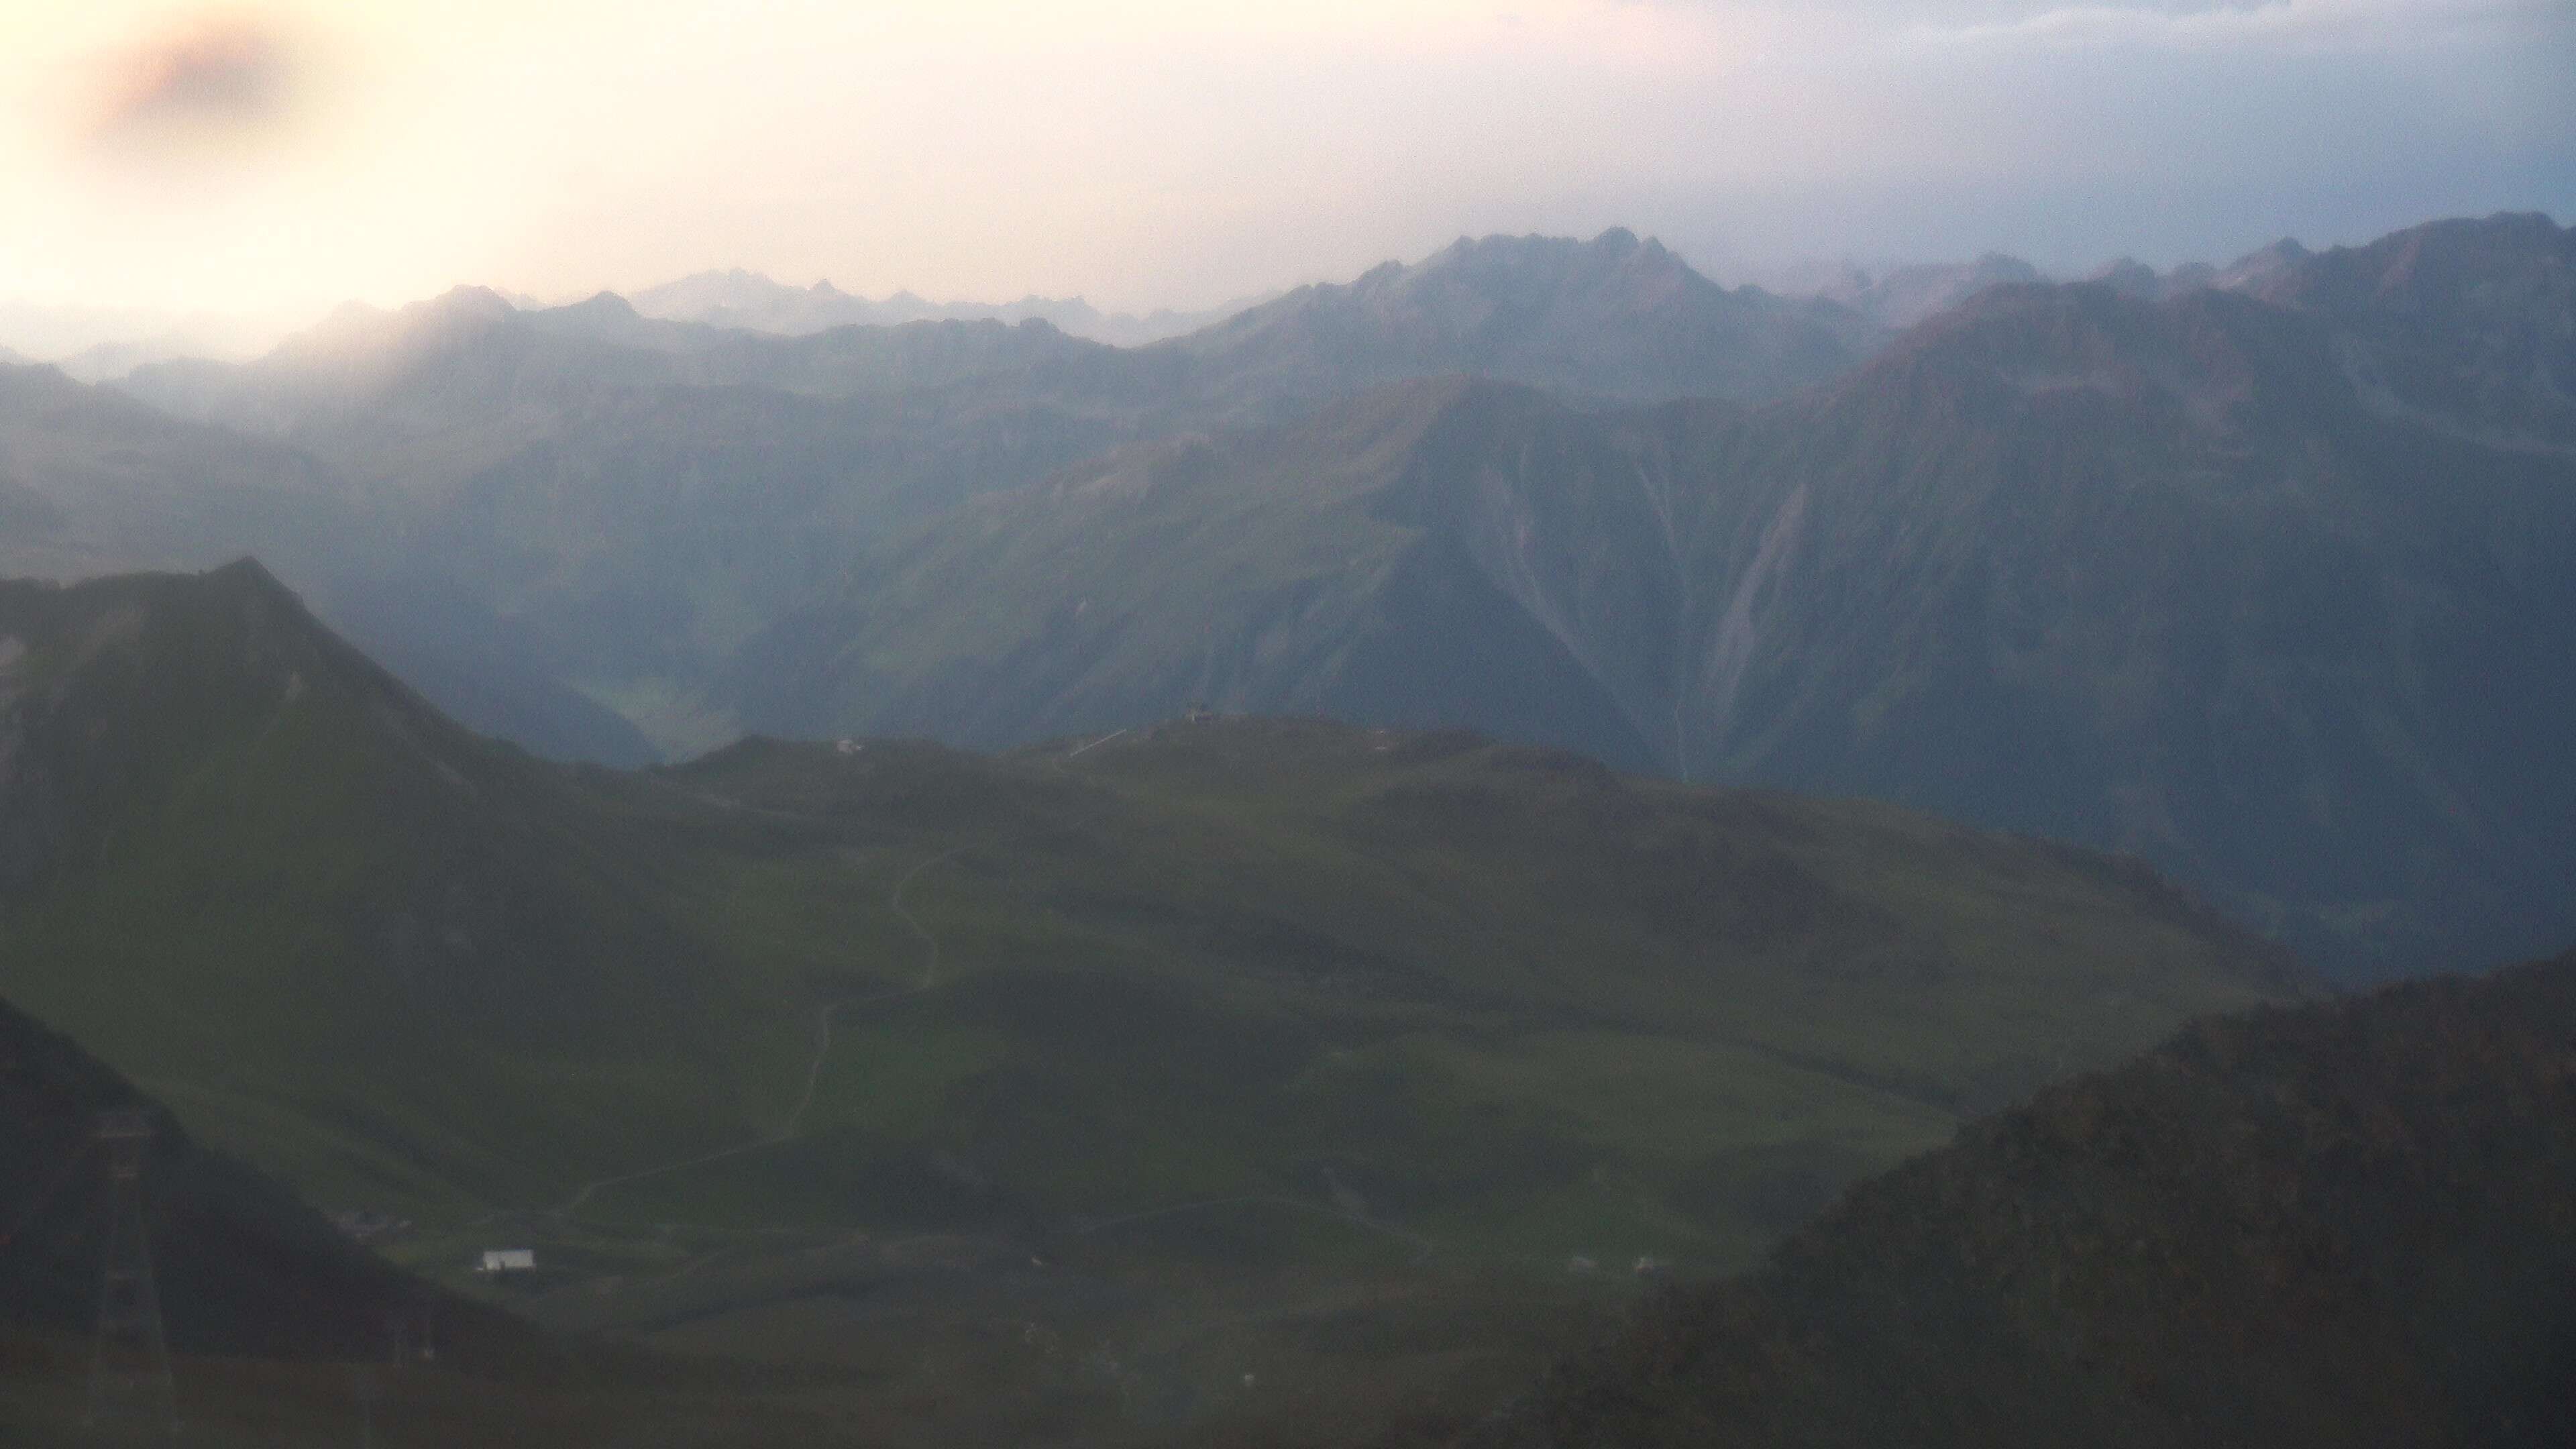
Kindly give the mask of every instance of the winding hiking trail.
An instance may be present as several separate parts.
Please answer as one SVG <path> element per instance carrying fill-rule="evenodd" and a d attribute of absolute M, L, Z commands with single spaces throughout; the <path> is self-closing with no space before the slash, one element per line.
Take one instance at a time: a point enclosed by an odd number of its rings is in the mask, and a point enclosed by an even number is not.
<path fill-rule="evenodd" d="M 585 1183 L 559 1205 L 542 1213 L 558 1222 L 567 1221 L 601 1191 L 725 1161 L 773 1148 L 801 1137 L 833 1047 L 838 1020 L 844 1011 L 927 994 L 940 985 L 944 961 L 943 942 L 906 906 L 906 895 L 925 874 L 966 854 L 1045 830 L 1073 828 L 1060 825 L 1015 830 L 957 845 L 916 862 L 889 889 L 887 908 L 923 946 L 921 979 L 909 985 L 831 1001 L 816 1009 L 815 1041 L 798 1101 L 777 1129 L 735 1146 Z M 1073 1226 L 1075 1235 L 1091 1236 L 1144 1222 L 1232 1207 L 1258 1207 L 1319 1216 L 1403 1242 L 1414 1247 L 1416 1264 L 1440 1252 L 1437 1242 L 1367 1215 L 1301 1199 L 1272 1194 L 1249 1194 L 1173 1204 Z M 1065 773 L 1068 762 L 1132 732 L 1124 728 L 1084 743 L 1049 763 L 1054 772 Z M 686 1276 L 713 1259 L 740 1249 L 736 1244 L 692 1260 L 670 1277 Z M 709 1229 L 759 1236 L 785 1231 L 780 1229 Z M 512 1215 L 492 1214 L 485 1222 Z"/>
<path fill-rule="evenodd" d="M 925 994 L 937 987 L 942 963 L 942 944 L 904 905 L 905 894 L 923 874 L 970 851 L 997 843 L 1008 836 L 962 844 L 916 863 L 889 891 L 888 908 L 925 946 L 923 977 L 912 985 L 837 1000 L 821 1006 L 816 1013 L 816 1040 L 801 1096 L 780 1127 L 749 1142 L 718 1151 L 584 1183 L 548 1215 L 560 1219 L 569 1217 L 602 1190 L 724 1161 L 793 1141 L 802 1135 L 804 1121 L 818 1093 L 821 1074 L 831 1053 L 838 1015 L 844 1010 Z"/>
<path fill-rule="evenodd" d="M 1290 1210 L 1372 1231 L 1411 1245 L 1417 1250 L 1413 1262 L 1418 1264 L 1439 1252 L 1439 1245 L 1432 1240 L 1365 1215 L 1300 1199 L 1271 1194 L 1249 1194 L 1171 1205 L 1088 1223 L 1073 1229 L 1077 1236 L 1090 1236 L 1124 1226 L 1208 1210 L 1237 1206 L 1258 1206 Z"/>

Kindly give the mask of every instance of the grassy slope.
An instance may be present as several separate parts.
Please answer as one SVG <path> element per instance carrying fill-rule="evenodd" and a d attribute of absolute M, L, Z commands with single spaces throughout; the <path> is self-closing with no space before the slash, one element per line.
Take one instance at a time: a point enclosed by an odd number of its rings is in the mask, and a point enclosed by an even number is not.
<path fill-rule="evenodd" d="M 323 632 L 262 575 L 235 569 L 203 580 L 127 579 L 70 590 L 11 590 L 2 627 L 23 642 L 5 783 L 17 873 L 0 918 L 0 985 L 207 1128 L 318 1197 L 415 1206 L 542 1190 L 571 1166 L 730 1131 L 740 1108 L 704 1095 L 747 1022 L 735 994 L 706 979 L 651 897 L 659 865 L 584 812 L 577 778 L 464 734 Z"/>
<path fill-rule="evenodd" d="M 829 972 L 836 958 L 868 961 L 852 992 L 919 990 L 847 1012 L 798 1142 L 595 1197 L 593 1210 L 708 1214 L 745 1189 L 767 1213 L 831 1222 L 857 1199 L 891 1220 L 1063 1223 L 1247 1193 L 1325 1202 L 1329 1172 L 1381 1218 L 1447 1246 L 1552 1266 L 1571 1253 L 1682 1255 L 1734 1264 L 1847 1177 L 1937 1142 L 1959 1118 L 2076 1064 L 2128 1052 L 2178 1017 L 2290 989 L 2268 962 L 2146 878 L 2091 858 L 1954 829 L 1888 810 L 1636 784 L 1569 756 L 1312 724 L 1242 720 L 1121 738 L 1073 759 L 1048 749 L 992 760 L 885 744 L 848 758 L 820 748 L 751 744 L 655 782 L 741 803 L 779 837 L 767 859 L 729 865 L 727 932 L 757 920 L 771 950 Z M 905 880 L 904 910 L 939 944 L 940 962 L 887 902 Z"/>
<path fill-rule="evenodd" d="M 1620 1340 L 1570 1367 L 1529 1415 L 1527 1441 L 1561 1445 L 1993 1445 L 2018 1443 L 2324 1445 L 2559 1445 L 2576 1426 L 2565 1388 L 2576 1353 L 2576 1314 L 2563 1287 L 2575 1267 L 2576 955 L 2473 979 L 2403 986 L 2370 998 L 2203 1023 L 2128 1066 L 2066 1084 L 1964 1133 L 1959 1143 L 1864 1186 L 1787 1243 L 1762 1275 L 1670 1298 Z"/>
<path fill-rule="evenodd" d="M 1570 1256 L 1739 1267 L 1845 1182 L 1943 1140 L 1963 1115 L 2147 1042 L 2185 1016 L 2296 992 L 2277 958 L 2128 865 L 1869 806 L 1637 782 L 1575 757 L 1443 736 L 1244 718 L 986 756 L 890 741 L 857 752 L 754 741 L 688 767 L 634 774 L 550 767 L 457 730 L 323 631 L 254 568 L 0 595 L 0 866 L 0 988 L 169 1101 L 184 1123 L 329 1205 L 392 1209 L 427 1225 L 399 1253 L 436 1270 L 501 1239 L 539 1244 L 551 1269 L 518 1300 L 552 1323 L 640 1331 L 676 1347 L 877 1355 L 889 1389 L 944 1404 L 1006 1369 L 1041 1408 L 1081 1357 L 997 1349 L 995 1333 L 1081 1335 L 1126 1365 L 1082 1401 L 1119 1414 L 1148 1363 L 1183 1423 L 1208 1411 L 1228 1353 L 1360 1384 L 1400 1359 L 1435 1385 L 1533 1360 L 1545 1321 L 1608 1293 L 1567 1278 Z M 903 1357 L 925 1333 L 956 1352 Z"/>
<path fill-rule="evenodd" d="M 17 595 L 15 631 L 30 635 L 14 786 L 51 852 L 5 918 L 9 990 L 311 1189 L 533 1207 L 595 1177 L 786 1128 L 802 1090 L 822 1006 L 873 992 L 908 991 L 835 1020 L 857 1046 L 823 1060 L 810 1111 L 762 1201 L 830 1218 L 853 1207 L 853 1161 L 897 1172 L 890 1211 L 941 1151 L 998 1211 L 1060 1217 L 1248 1188 L 1314 1198 L 1327 1166 L 1386 1214 L 1558 1254 L 1564 1215 L 1733 1259 L 1764 1234 L 1738 1212 L 1675 1207 L 1737 1152 L 1801 1143 L 1825 1182 L 1934 1141 L 1961 1112 L 2138 1045 L 2183 1016 L 2287 989 L 2269 959 L 2150 880 L 2089 857 L 1952 829 L 1892 811 L 1629 782 L 1575 758 L 1314 725 L 1237 722 L 1119 739 L 1079 757 L 746 746 L 690 768 L 641 776 L 561 772 L 455 731 L 317 629 L 265 580 L 240 573 Z M 1599 1170 L 1646 1186 L 1596 1191 Z"/>

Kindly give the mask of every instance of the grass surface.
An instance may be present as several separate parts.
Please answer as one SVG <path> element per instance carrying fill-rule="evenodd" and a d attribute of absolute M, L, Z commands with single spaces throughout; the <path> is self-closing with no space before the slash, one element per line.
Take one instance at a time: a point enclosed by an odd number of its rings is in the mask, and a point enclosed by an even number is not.
<path fill-rule="evenodd" d="M 1536 1350 L 1506 1304 L 1616 1303 L 1639 1257 L 1706 1274 L 1739 1269 L 1848 1182 L 1944 1141 L 1963 1117 L 2148 1044 L 2185 1017 L 2296 993 L 2279 960 L 2131 865 L 1872 806 L 1634 781 L 1562 753 L 1286 719 L 1176 724 L 986 757 L 893 740 L 855 749 L 751 741 L 690 765 L 638 774 L 550 767 L 457 730 L 323 632 L 263 576 L 235 572 L 0 595 L 0 629 L 27 646 L 0 689 L 0 798 L 29 829 L 0 890 L 0 990 L 147 1085 L 203 1137 L 279 1175 L 321 1206 L 391 1212 L 419 1224 L 396 1257 L 449 1278 L 483 1246 L 538 1246 L 538 1278 L 477 1286 L 546 1322 L 703 1352 L 863 1354 L 925 1335 L 955 1352 L 899 1381 L 1051 1415 L 1062 1394 L 1107 1393 L 1049 1423 L 1212 1423 L 1228 1412 L 1207 1348 L 1366 1378 L 1334 1334 L 1406 1333 L 1407 1390 L 1436 1396 Z M 1056 1383 L 1057 1362 L 986 1342 L 998 1333 L 1193 1366 Z"/>

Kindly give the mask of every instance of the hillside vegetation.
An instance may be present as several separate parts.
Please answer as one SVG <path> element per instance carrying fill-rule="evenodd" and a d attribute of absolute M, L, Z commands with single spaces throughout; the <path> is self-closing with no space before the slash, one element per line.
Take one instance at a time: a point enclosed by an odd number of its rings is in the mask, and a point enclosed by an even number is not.
<path fill-rule="evenodd" d="M 416 1337 L 441 1318 L 452 1350 L 461 1343 L 487 1353 L 514 1336 L 497 1315 L 451 1299 L 368 1254 L 286 1190 L 240 1164 L 201 1147 L 160 1108 L 75 1045 L 0 1002 L 0 1304 L 0 1330 L 42 1327 L 88 1332 L 98 1317 L 108 1151 L 94 1139 L 101 1112 L 141 1109 L 156 1133 L 142 1156 L 141 1194 L 168 1341 L 178 1352 L 267 1357 L 383 1355 L 390 1320 Z"/>
<path fill-rule="evenodd" d="M 313 622 L 291 595 L 250 564 L 209 574 L 0 589 L 0 990 L 155 1093 L 191 1131 L 283 1177 L 318 1204 L 417 1218 L 408 1260 L 448 1271 L 497 1238 L 538 1244 L 558 1268 L 530 1309 L 558 1326 L 618 1329 L 703 1349 L 822 1344 L 875 1327 L 791 1327 L 856 1293 L 882 1323 L 1022 1321 L 1116 1346 L 1239 1293 L 1367 1318 L 1426 1290 L 1473 1299 L 1502 1276 L 1565 1285 L 1570 1259 L 1739 1268 L 1843 1184 L 1943 1140 L 1960 1120 L 2063 1072 L 2116 1059 L 2188 1017 L 2304 991 L 2288 962 L 2132 863 L 1944 824 L 1884 806 L 1699 789 L 1620 776 L 1578 756 L 1446 735 L 1254 718 L 1175 724 L 983 757 L 905 741 L 749 742 L 692 765 L 637 774 L 553 766 L 463 732 Z M 1440 1311 L 1424 1374 L 1491 1359 L 1529 1307 Z M 1225 1368 L 1183 1356 L 1164 1365 L 1195 1396 Z"/>
<path fill-rule="evenodd" d="M 1622 1338 L 1565 1369 L 1500 1444 L 1803 1446 L 1956 1445 L 2545 1446 L 2576 1438 L 2576 1300 L 2566 1292 L 2576 1260 L 2576 955 L 2488 977 L 2404 986 L 2361 1000 L 2203 1022 L 2131 1065 L 2049 1089 L 2030 1105 L 1969 1128 L 1956 1144 L 1856 1189 L 1751 1279 L 1670 1296 Z"/>

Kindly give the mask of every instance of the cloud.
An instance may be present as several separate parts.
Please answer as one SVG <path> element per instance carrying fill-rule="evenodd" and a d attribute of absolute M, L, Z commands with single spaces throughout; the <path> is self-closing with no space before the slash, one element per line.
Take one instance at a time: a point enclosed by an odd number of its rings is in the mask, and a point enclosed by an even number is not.
<path fill-rule="evenodd" d="M 2214 0 L 2210 3 L 2088 3 L 1995 7 L 2012 12 L 1959 20 L 1919 22 L 1906 31 L 1910 38 L 1952 44 L 2140 45 L 2179 49 L 2341 45 L 2386 50 L 2508 26 L 2565 29 L 2570 13 L 2563 0 Z"/>
<path fill-rule="evenodd" d="M 2576 5 L 2568 0 L 1312 0 L 1230 7 L 1186 0 L 793 0 L 0 0 L 0 290 L 88 300 L 319 308 L 350 294 L 390 303 L 471 279 L 566 296 L 737 263 L 879 293 L 900 285 L 947 296 L 1086 292 L 1116 306 L 1194 304 L 1428 252 L 1461 232 L 1639 229 L 1709 258 L 1962 256 L 2000 247 L 2072 271 L 2126 251 L 2157 261 L 2229 257 L 2287 232 L 2322 246 L 2449 213 L 2538 208 L 2575 215 Z"/>
<path fill-rule="evenodd" d="M 252 14 L 201 14 L 143 40 L 97 57 L 90 66 L 82 138 L 98 152 L 131 156 L 241 148 L 275 135 L 292 122 L 306 88 L 306 57 L 293 36 L 279 23 Z"/>

